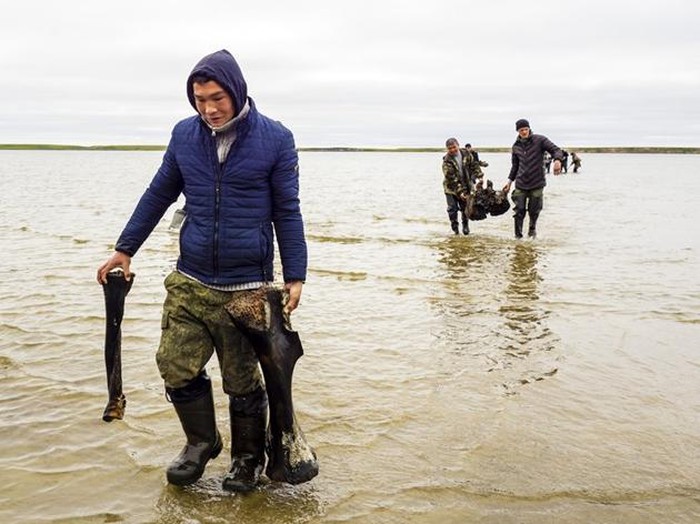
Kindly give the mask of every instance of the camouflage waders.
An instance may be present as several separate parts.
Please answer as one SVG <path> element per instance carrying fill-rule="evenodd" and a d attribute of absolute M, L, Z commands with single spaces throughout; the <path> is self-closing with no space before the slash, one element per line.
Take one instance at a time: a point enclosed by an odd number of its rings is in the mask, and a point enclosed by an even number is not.
<path fill-rule="evenodd" d="M 182 388 L 196 378 L 204 368 L 215 350 L 219 362 L 223 383 L 223 390 L 230 395 L 244 395 L 262 386 L 262 377 L 253 348 L 237 329 L 223 306 L 232 299 L 233 293 L 213 290 L 177 272 L 173 272 L 164 280 L 167 293 L 163 308 L 161 340 L 156 359 L 160 373 L 167 388 Z"/>
<path fill-rule="evenodd" d="M 234 460 L 229 473 L 224 480 L 224 489 L 242 491 L 254 489 L 265 461 L 264 447 L 267 418 L 267 398 L 257 357 L 251 344 L 236 327 L 224 307 L 236 293 L 246 293 L 250 291 L 226 292 L 213 290 L 177 272 L 172 272 L 165 280 L 167 295 L 163 308 L 161 340 L 156 359 L 168 396 L 173 404 L 187 439 L 186 445 L 167 469 L 166 474 L 169 483 L 182 486 L 194 483 L 201 477 L 208 461 L 217 457 L 222 449 L 222 440 L 216 425 L 212 387 L 204 367 L 216 351 L 223 380 L 223 389 L 229 395 L 232 439 L 232 456 Z"/>

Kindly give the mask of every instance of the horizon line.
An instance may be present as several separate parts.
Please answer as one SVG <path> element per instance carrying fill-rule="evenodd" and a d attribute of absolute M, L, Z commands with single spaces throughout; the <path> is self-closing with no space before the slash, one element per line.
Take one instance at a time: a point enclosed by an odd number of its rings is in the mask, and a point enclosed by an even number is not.
<path fill-rule="evenodd" d="M 134 144 L 84 145 L 44 143 L 6 143 L 0 145 L 0 150 L 66 150 L 89 151 L 162 151 L 166 149 L 167 145 L 147 144 Z M 572 146 L 566 145 L 562 149 L 593 153 L 598 152 L 680 153 L 689 154 L 700 154 L 700 146 L 669 146 L 647 145 L 623 146 Z M 296 150 L 304 152 L 445 152 L 444 147 L 398 146 L 298 146 Z M 511 152 L 511 146 L 484 146 L 473 149 L 483 152 Z"/>

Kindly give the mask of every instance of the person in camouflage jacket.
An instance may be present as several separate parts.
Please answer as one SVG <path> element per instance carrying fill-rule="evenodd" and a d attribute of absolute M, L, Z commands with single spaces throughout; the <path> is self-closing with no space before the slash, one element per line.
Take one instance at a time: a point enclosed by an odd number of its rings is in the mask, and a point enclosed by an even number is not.
<path fill-rule="evenodd" d="M 454 138 L 449 138 L 446 142 L 447 153 L 443 158 L 442 168 L 443 174 L 443 189 L 446 196 L 448 216 L 454 233 L 459 235 L 459 225 L 458 214 L 462 215 L 462 231 L 464 235 L 469 235 L 468 214 L 469 204 L 474 185 L 474 180 L 484 177 L 479 165 L 467 149 L 460 149 L 458 141 Z"/>

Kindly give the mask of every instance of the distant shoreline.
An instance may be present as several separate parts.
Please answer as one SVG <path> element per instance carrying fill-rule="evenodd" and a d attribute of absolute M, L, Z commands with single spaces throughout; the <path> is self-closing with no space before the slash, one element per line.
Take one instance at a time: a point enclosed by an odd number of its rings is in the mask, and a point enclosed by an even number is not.
<path fill-rule="evenodd" d="M 71 151 L 164 151 L 167 146 L 159 145 L 103 145 L 89 146 L 50 144 L 0 144 L 0 150 L 48 150 Z M 568 150 L 583 153 L 644 153 L 653 154 L 700 154 L 700 147 L 670 146 L 563 146 Z M 297 151 L 308 152 L 387 152 L 410 153 L 441 153 L 445 149 L 428 147 L 423 148 L 415 147 L 299 147 Z M 505 153 L 510 152 L 510 147 L 479 147 L 478 151 L 486 153 Z"/>

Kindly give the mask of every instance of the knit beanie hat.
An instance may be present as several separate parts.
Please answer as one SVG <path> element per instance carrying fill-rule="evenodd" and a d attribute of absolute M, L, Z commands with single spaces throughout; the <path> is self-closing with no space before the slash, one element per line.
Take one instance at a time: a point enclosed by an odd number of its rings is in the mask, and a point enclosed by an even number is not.
<path fill-rule="evenodd" d="M 520 119 L 516 121 L 515 128 L 516 126 L 516 131 L 524 127 L 530 127 L 528 120 L 524 119 Z"/>

